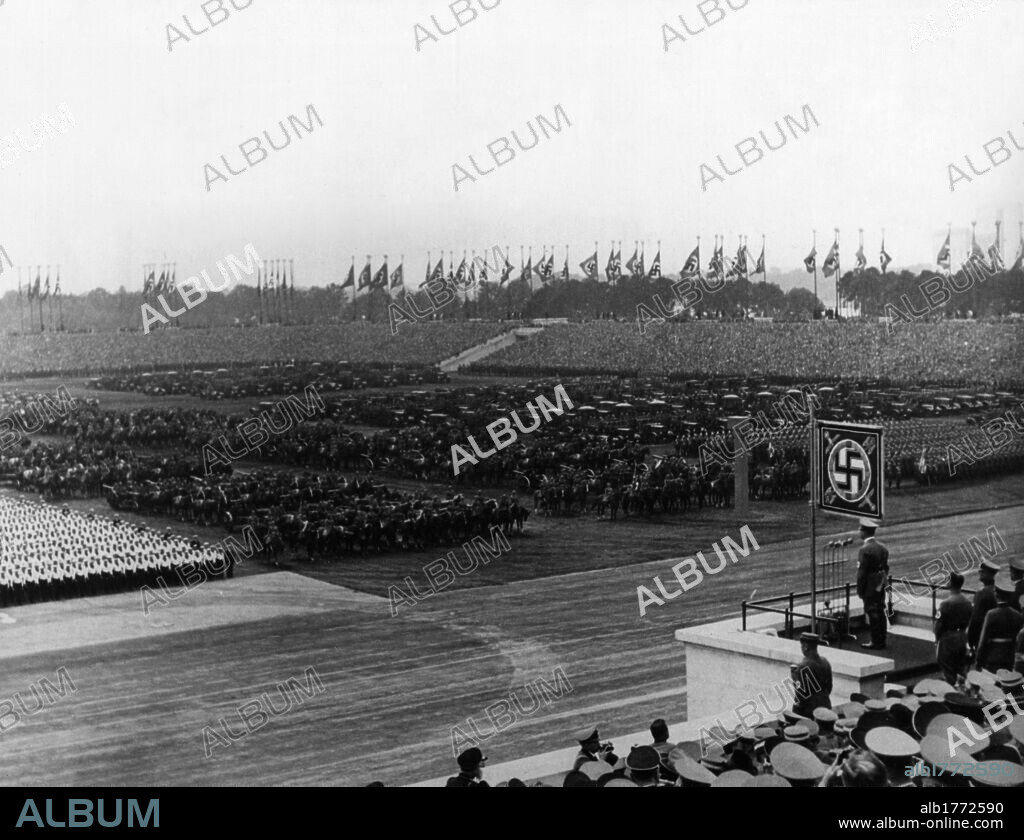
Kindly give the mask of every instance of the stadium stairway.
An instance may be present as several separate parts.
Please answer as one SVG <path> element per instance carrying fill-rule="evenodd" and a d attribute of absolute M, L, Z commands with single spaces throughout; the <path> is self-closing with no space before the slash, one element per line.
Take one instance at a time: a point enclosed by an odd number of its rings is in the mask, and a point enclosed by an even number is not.
<path fill-rule="evenodd" d="M 520 327 L 496 336 L 483 343 L 469 348 L 452 357 L 444 360 L 439 363 L 440 370 L 446 373 L 453 372 L 478 361 L 521 340 L 527 340 L 543 329 L 542 327 Z"/>

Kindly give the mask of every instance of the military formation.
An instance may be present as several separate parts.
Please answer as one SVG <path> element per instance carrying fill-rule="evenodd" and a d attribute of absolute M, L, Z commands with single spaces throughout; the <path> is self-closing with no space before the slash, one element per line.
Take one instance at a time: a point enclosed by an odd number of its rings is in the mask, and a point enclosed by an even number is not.
<path fill-rule="evenodd" d="M 71 511 L 65 504 L 62 508 L 0 496 L 0 607 L 137 590 L 144 586 L 179 586 L 202 570 L 208 577 L 233 575 L 233 564 L 222 549 L 202 543 L 196 537 L 186 540 L 166 531 L 162 534 L 144 526 L 133 526 L 117 517 L 112 519 Z"/>

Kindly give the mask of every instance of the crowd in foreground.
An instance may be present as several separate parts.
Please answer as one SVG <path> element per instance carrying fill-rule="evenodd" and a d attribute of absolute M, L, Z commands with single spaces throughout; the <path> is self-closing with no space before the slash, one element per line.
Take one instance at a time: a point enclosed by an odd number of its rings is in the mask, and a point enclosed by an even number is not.
<path fill-rule="evenodd" d="M 624 757 L 617 756 L 613 744 L 603 741 L 596 726 L 578 733 L 579 750 L 570 770 L 540 779 L 503 781 L 499 786 L 626 787 L 1024 787 L 1024 677 L 1020 670 L 1001 669 L 996 672 L 972 670 L 957 687 L 938 679 L 923 679 L 911 688 L 888 685 L 884 700 L 856 693 L 834 709 L 822 704 L 807 714 L 806 703 L 816 689 L 797 683 L 794 707 L 773 720 L 731 730 L 715 724 L 701 741 L 671 742 L 669 726 L 661 718 L 651 723 L 651 743 L 632 746 Z M 487 757 L 475 746 L 458 755 L 459 774 L 448 779 L 446 787 L 485 787 Z M 808 633 L 800 637 L 805 654 L 820 643 L 818 637 Z"/>

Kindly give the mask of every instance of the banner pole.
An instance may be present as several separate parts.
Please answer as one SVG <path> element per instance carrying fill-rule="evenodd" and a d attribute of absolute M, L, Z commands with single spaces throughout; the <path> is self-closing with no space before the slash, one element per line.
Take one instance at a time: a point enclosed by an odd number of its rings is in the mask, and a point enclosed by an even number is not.
<path fill-rule="evenodd" d="M 809 400 L 810 460 L 811 467 L 810 472 L 810 568 L 811 590 L 811 633 L 817 633 L 817 618 L 816 611 L 817 591 L 816 556 L 816 514 L 818 467 L 816 440 L 816 425 L 813 401 Z"/>

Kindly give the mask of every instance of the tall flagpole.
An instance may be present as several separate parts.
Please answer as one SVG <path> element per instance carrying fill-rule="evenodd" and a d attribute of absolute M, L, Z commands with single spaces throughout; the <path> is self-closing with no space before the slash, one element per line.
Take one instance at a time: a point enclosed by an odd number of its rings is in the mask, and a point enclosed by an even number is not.
<path fill-rule="evenodd" d="M 50 287 L 47 297 L 47 303 L 49 328 L 52 333 L 53 329 L 53 289 Z M 50 276 L 50 264 L 47 267 L 47 281 L 49 286 Z"/>
<path fill-rule="evenodd" d="M 814 316 L 817 316 L 818 293 L 817 284 L 817 266 L 816 243 L 816 230 L 812 230 L 812 250 L 815 254 L 813 265 L 813 290 L 815 299 L 814 308 Z"/>
<path fill-rule="evenodd" d="M 948 224 L 947 241 L 950 242 L 950 251 L 947 255 L 947 282 L 951 277 L 952 272 L 951 233 L 951 229 L 952 225 L 950 220 Z M 951 284 L 949 288 L 952 288 Z"/>
<path fill-rule="evenodd" d="M 43 318 L 43 311 L 42 300 L 41 295 L 37 296 L 39 311 L 39 315 L 40 331 L 44 333 L 45 329 Z M 37 277 L 41 272 L 41 266 L 37 266 Z"/>
<path fill-rule="evenodd" d="M 766 248 L 766 236 L 762 233 L 762 251 L 763 261 L 762 268 L 763 266 L 762 275 L 762 285 L 766 285 L 766 271 L 767 267 Z"/>
<path fill-rule="evenodd" d="M 838 322 L 840 305 L 839 299 L 838 284 L 841 270 L 840 267 L 841 262 L 838 245 L 839 241 L 839 229 L 835 228 L 836 261 L 835 282 L 834 280 L 835 294 L 835 318 Z"/>
<path fill-rule="evenodd" d="M 351 302 L 352 312 L 352 322 L 356 321 L 357 317 L 356 294 L 357 280 L 354 269 L 355 263 L 355 258 L 352 254 L 351 263 L 351 275 L 353 279 L 352 288 L 352 298 Z"/>
<path fill-rule="evenodd" d="M 24 315 L 23 308 L 22 285 L 22 269 L 19 264 L 19 292 L 18 296 L 19 308 L 20 334 L 24 334 Z M 31 286 L 31 279 L 30 284 Z"/>
<path fill-rule="evenodd" d="M 64 326 L 62 309 L 63 293 L 58 298 L 58 311 L 60 324 L 59 325 L 59 329 L 62 333 L 64 330 Z M 59 288 L 60 272 L 60 266 L 58 263 L 57 270 L 57 288 Z"/>
<path fill-rule="evenodd" d="M 816 424 L 813 400 L 808 400 L 809 411 L 810 459 L 810 536 L 811 624 L 811 633 L 817 633 L 817 617 L 816 613 L 817 591 L 816 552 L 816 513 L 818 469 L 816 446 Z"/>

